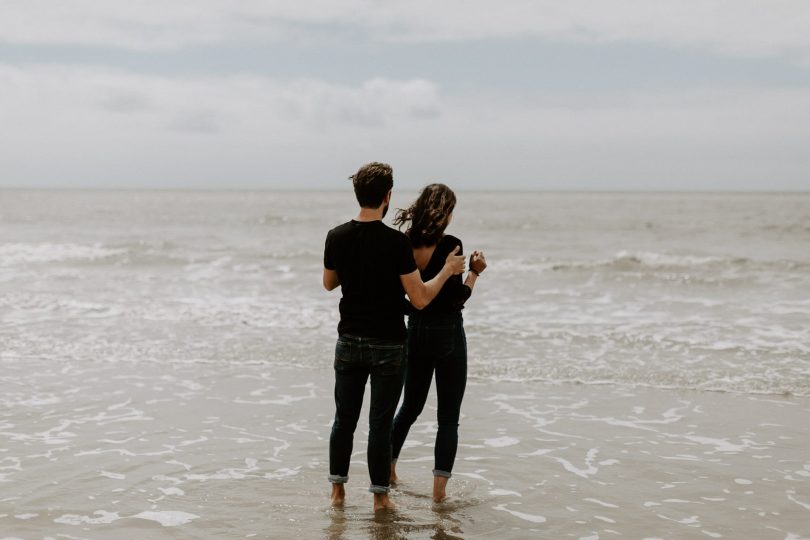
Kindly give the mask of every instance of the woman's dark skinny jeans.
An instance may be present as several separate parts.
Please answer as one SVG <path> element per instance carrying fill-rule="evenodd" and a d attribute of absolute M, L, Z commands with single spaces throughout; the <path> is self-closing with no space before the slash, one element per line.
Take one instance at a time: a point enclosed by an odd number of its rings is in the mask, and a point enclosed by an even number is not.
<path fill-rule="evenodd" d="M 467 349 L 462 314 L 458 313 L 428 317 L 410 315 L 408 326 L 408 359 L 406 367 L 403 403 L 394 420 L 392 431 L 392 460 L 397 460 L 411 426 L 423 410 L 435 370 L 438 410 L 437 414 L 438 428 L 434 452 L 434 476 L 451 477 L 457 449 L 460 408 L 466 386 L 467 364 Z"/>

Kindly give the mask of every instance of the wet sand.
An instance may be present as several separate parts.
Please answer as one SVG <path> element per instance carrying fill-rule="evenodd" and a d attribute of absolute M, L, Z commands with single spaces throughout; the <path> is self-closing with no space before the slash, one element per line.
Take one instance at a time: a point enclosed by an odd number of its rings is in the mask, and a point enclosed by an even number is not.
<path fill-rule="evenodd" d="M 0 538 L 167 538 L 621 538 L 751 538 L 796 539 L 810 536 L 810 398 L 588 385 L 470 381 L 462 411 L 459 451 L 447 503 L 435 505 L 429 499 L 435 419 L 435 398 L 413 428 L 398 469 L 402 480 L 392 493 L 398 512 L 373 516 L 365 458 L 366 421 L 359 425 L 344 510 L 328 508 L 328 438 L 333 408 L 330 369 L 285 368 L 264 364 L 48 361 L 4 355 L 0 365 Z"/>

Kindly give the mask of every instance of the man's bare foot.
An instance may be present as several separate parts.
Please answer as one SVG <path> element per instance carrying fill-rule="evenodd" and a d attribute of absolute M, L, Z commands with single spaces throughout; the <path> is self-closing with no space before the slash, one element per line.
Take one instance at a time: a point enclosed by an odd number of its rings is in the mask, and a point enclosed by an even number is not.
<path fill-rule="evenodd" d="M 438 476 L 434 476 L 433 491 L 433 501 L 437 503 L 443 502 L 446 498 L 446 486 L 448 481 L 448 477 Z"/>
<path fill-rule="evenodd" d="M 343 506 L 345 499 L 345 489 L 343 484 L 332 484 L 331 502 L 331 506 L 335 507 L 339 506 Z"/>
<path fill-rule="evenodd" d="M 396 463 L 391 463 L 389 483 L 394 484 L 398 481 L 398 477 L 396 473 Z"/>
<path fill-rule="evenodd" d="M 389 497 L 387 493 L 374 493 L 373 496 L 374 498 L 373 509 L 375 513 L 381 510 L 395 510 L 395 506 Z"/>

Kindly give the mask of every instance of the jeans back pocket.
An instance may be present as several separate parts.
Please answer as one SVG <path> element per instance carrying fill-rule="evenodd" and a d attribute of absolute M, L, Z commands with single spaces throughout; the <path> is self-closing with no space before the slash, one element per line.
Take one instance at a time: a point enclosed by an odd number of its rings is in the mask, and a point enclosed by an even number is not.
<path fill-rule="evenodd" d="M 371 356 L 372 368 L 379 370 L 382 375 L 392 375 L 400 373 L 404 367 L 405 362 L 406 348 L 405 344 L 375 344 L 369 346 Z"/>
<path fill-rule="evenodd" d="M 338 370 L 351 367 L 352 363 L 352 344 L 348 341 L 339 338 L 336 343 L 335 350 L 334 369 Z"/>

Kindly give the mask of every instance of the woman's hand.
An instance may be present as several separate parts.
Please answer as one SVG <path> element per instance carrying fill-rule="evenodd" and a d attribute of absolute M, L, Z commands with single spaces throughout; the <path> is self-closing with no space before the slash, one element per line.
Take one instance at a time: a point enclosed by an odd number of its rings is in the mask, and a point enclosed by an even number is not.
<path fill-rule="evenodd" d="M 486 269 L 487 265 L 486 259 L 482 251 L 473 251 L 470 256 L 469 265 L 470 270 L 476 274 L 479 275 Z"/>

